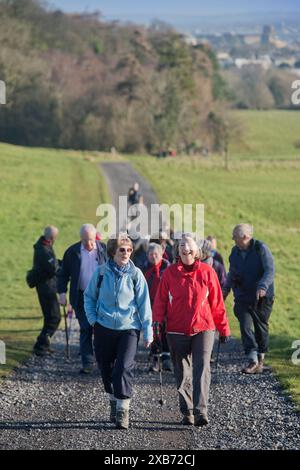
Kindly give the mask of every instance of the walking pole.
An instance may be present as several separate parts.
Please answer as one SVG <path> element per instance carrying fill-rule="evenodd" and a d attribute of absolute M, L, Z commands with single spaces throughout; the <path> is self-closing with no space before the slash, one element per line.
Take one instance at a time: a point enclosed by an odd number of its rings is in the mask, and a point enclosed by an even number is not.
<path fill-rule="evenodd" d="M 219 359 L 220 348 L 221 340 L 220 342 L 220 337 L 219 335 L 218 344 L 217 350 L 216 363 L 216 379 L 218 379 L 218 373 Z"/>
<path fill-rule="evenodd" d="M 66 345 L 66 349 L 67 357 L 69 360 L 70 356 L 69 339 L 68 329 L 67 320 L 67 314 L 65 306 L 63 306 L 64 316 L 65 327 Z"/>
<path fill-rule="evenodd" d="M 69 307 L 71 306 L 69 304 L 67 315 L 68 315 L 69 323 L 68 335 L 69 341 L 70 343 L 71 335 L 72 327 L 73 313 L 73 309 Z"/>
<path fill-rule="evenodd" d="M 159 403 L 162 407 L 164 404 L 163 396 L 163 392 L 162 385 L 163 385 L 162 380 L 162 365 L 161 358 L 162 354 L 160 353 L 158 354 L 157 355 L 159 367 L 159 372 L 160 390 L 160 398 Z"/>

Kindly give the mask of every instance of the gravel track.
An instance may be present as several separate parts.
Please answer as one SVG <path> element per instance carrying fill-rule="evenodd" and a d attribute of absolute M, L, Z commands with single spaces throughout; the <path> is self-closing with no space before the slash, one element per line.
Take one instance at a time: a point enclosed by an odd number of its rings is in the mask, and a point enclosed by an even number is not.
<path fill-rule="evenodd" d="M 300 439 L 300 417 L 291 401 L 283 392 L 274 376 L 267 370 L 260 376 L 244 376 L 240 371 L 243 355 L 238 341 L 232 340 L 229 344 L 221 346 L 220 363 L 217 373 L 212 365 L 212 381 L 209 412 L 210 424 L 204 428 L 185 427 L 179 424 L 181 417 L 178 411 L 177 394 L 172 372 L 163 372 L 163 395 L 166 403 L 162 408 L 159 404 L 160 390 L 158 373 L 148 373 L 148 361 L 146 352 L 141 346 L 137 356 L 135 387 L 131 410 L 131 427 L 128 431 L 116 430 L 108 419 L 108 406 L 98 369 L 90 376 L 79 376 L 80 363 L 78 352 L 78 327 L 72 332 L 70 360 L 66 359 L 64 349 L 64 333 L 61 329 L 55 335 L 53 345 L 55 352 L 47 358 L 32 357 L 8 378 L 4 380 L 0 389 L 1 408 L 0 413 L 0 449 L 105 449 L 109 450 L 126 449 L 188 450 L 207 449 L 299 449 Z"/>
<path fill-rule="evenodd" d="M 210 449 L 300 449 L 300 416 L 290 398 L 281 388 L 277 380 L 267 368 L 262 375 L 246 376 L 240 372 L 244 360 L 240 342 L 234 339 L 222 346 L 218 371 L 212 365 L 212 381 L 209 410 L 210 424 L 204 428 L 187 427 L 179 424 L 181 417 L 178 410 L 178 400 L 173 374 L 169 372 L 163 372 L 163 392 L 166 403 L 162 408 L 159 404 L 160 391 L 158 374 L 148 372 L 147 352 L 140 346 L 137 357 L 135 387 L 131 410 L 131 426 L 129 430 L 116 430 L 108 419 L 108 405 L 97 367 L 90 377 L 77 374 L 80 368 L 78 341 L 79 335 L 77 320 L 74 326 L 71 339 L 71 359 L 65 358 L 64 333 L 61 329 L 55 334 L 53 342 L 54 353 L 46 358 L 32 357 L 0 384 L 0 449 L 105 449 L 109 450 L 126 449 L 187 450 Z M 142 179 L 137 175 L 129 164 L 118 163 L 104 171 L 109 183 L 110 190 L 115 194 L 126 194 L 129 185 L 136 180 L 140 182 L 146 203 L 155 199 L 150 187 L 144 188 Z"/>

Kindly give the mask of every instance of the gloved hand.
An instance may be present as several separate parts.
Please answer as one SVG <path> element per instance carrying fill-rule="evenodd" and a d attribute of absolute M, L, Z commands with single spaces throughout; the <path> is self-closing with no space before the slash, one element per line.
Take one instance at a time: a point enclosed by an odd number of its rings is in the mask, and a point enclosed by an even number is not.
<path fill-rule="evenodd" d="M 230 339 L 230 336 L 220 336 L 220 342 L 223 344 L 227 343 Z"/>
<path fill-rule="evenodd" d="M 66 293 L 62 293 L 60 294 L 59 295 L 59 304 L 63 306 L 66 306 L 67 304 Z"/>

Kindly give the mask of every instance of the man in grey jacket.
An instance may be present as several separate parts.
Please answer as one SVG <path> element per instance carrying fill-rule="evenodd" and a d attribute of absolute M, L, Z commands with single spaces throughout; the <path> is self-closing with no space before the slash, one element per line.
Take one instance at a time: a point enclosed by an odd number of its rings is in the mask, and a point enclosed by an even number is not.
<path fill-rule="evenodd" d="M 248 374 L 256 374 L 262 372 L 265 353 L 268 351 L 269 335 L 269 327 L 268 323 L 271 313 L 274 301 L 274 278 L 275 270 L 273 257 L 269 249 L 263 242 L 253 239 L 253 227 L 248 224 L 239 224 L 234 228 L 232 238 L 235 242 L 229 260 L 230 266 L 223 292 L 224 300 L 232 288 L 234 299 L 234 312 L 239 321 L 242 340 L 245 352 L 249 362 L 242 372 Z"/>

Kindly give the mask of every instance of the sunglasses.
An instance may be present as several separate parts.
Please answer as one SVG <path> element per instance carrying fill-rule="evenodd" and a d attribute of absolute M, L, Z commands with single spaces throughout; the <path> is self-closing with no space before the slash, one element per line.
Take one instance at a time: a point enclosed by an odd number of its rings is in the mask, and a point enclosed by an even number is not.
<path fill-rule="evenodd" d="M 129 253 L 131 253 L 133 251 L 132 248 L 127 248 L 127 249 L 123 247 L 120 247 L 119 250 L 120 253 L 126 253 L 124 252 Z"/>

